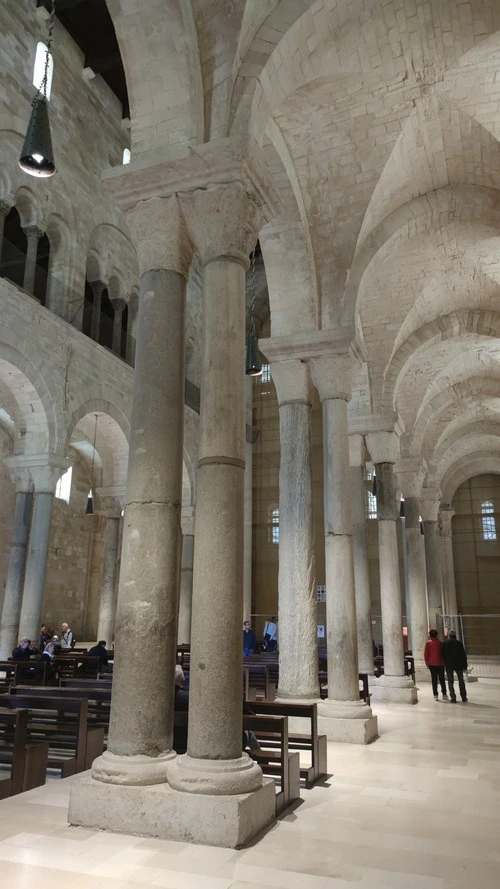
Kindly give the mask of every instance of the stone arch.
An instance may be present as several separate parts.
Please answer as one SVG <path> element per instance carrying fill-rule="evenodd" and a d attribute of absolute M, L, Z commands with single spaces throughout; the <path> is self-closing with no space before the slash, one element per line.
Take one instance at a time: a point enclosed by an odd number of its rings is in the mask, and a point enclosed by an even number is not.
<path fill-rule="evenodd" d="M 43 380 L 28 359 L 5 343 L 0 343 L 0 395 L 1 407 L 5 409 L 13 424 L 12 433 L 14 441 L 14 454 L 37 455 L 57 452 L 57 428 L 51 398 Z"/>
<path fill-rule="evenodd" d="M 440 485 L 442 493 L 442 505 L 451 505 L 454 496 L 459 487 L 466 481 L 474 476 L 491 473 L 496 474 L 500 474 L 500 448 L 498 452 L 485 452 L 473 455 L 469 455 L 461 460 L 456 464 L 449 468 L 442 480 Z"/>
<path fill-rule="evenodd" d="M 65 446 L 66 450 L 69 447 L 72 435 L 75 428 L 82 418 L 88 415 L 103 414 L 108 415 L 116 424 L 120 429 L 128 443 L 130 431 L 130 421 L 121 408 L 117 406 L 114 402 L 96 396 L 88 399 L 72 412 L 68 425 Z"/>
<path fill-rule="evenodd" d="M 30 187 L 22 185 L 16 190 L 14 202 L 21 219 L 21 224 L 23 228 L 34 225 L 41 226 L 42 220 L 42 214 L 38 198 Z"/>

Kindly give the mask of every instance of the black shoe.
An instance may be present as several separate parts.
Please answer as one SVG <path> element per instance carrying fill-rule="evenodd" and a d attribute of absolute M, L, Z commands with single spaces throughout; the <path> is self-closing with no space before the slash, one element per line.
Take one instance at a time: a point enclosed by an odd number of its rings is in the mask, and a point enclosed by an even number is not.
<path fill-rule="evenodd" d="M 466 698 L 464 699 L 462 699 L 462 703 L 467 703 L 468 701 L 468 699 Z"/>
<path fill-rule="evenodd" d="M 456 704 L 457 702 L 456 698 L 453 698 L 449 701 L 453 704 Z"/>

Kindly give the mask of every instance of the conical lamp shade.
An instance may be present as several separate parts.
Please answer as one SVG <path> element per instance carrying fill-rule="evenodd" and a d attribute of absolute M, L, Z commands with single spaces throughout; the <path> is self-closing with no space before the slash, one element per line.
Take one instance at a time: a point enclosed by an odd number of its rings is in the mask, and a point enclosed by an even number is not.
<path fill-rule="evenodd" d="M 94 513 L 93 498 L 90 494 L 88 497 L 86 509 L 86 515 L 93 515 Z"/>
<path fill-rule="evenodd" d="M 255 332 L 252 330 L 248 332 L 246 342 L 246 375 L 255 376 L 261 375 L 262 371 L 262 366 L 259 353 L 258 342 Z"/>
<path fill-rule="evenodd" d="M 51 177 L 55 172 L 55 165 L 54 161 L 47 103 L 45 97 L 41 96 L 34 100 L 31 114 L 25 139 L 19 162 L 21 169 L 31 175 L 42 177 Z"/>

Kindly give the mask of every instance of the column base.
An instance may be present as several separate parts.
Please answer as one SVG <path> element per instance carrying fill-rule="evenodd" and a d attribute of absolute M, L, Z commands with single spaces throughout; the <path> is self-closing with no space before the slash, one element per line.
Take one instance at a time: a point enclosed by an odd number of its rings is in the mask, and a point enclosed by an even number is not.
<path fill-rule="evenodd" d="M 339 701 L 328 698 L 318 704 L 318 731 L 326 735 L 329 741 L 333 741 L 360 744 L 369 744 L 378 737 L 378 724 L 377 717 L 372 714 L 371 708 L 363 701 Z"/>
<path fill-rule="evenodd" d="M 427 683 L 431 682 L 430 672 L 423 662 L 419 663 L 415 662 L 415 684 Z"/>
<path fill-rule="evenodd" d="M 139 786 L 161 784 L 167 782 L 167 765 L 176 759 L 177 755 L 172 749 L 156 757 L 151 757 L 143 755 L 129 756 L 116 755 L 107 750 L 92 763 L 92 776 L 96 781 L 108 784 Z"/>
<path fill-rule="evenodd" d="M 240 758 L 228 760 L 217 760 L 201 759 L 185 754 L 176 758 L 168 767 L 168 783 L 174 789 L 183 793 L 215 795 L 234 795 L 251 793 L 257 791 L 262 785 L 263 778 L 261 767 L 244 752 Z"/>
<path fill-rule="evenodd" d="M 71 825 L 191 843 L 238 848 L 247 844 L 275 820 L 275 785 L 271 779 L 261 779 L 260 789 L 248 794 L 216 795 L 177 792 L 166 784 L 155 784 L 144 786 L 127 786 L 96 781 L 87 773 L 72 779 L 68 817 Z"/>
<path fill-rule="evenodd" d="M 417 688 L 411 679 L 405 676 L 388 676 L 384 675 L 373 679 L 370 686 L 372 701 L 392 703 L 414 704 L 418 703 Z"/>

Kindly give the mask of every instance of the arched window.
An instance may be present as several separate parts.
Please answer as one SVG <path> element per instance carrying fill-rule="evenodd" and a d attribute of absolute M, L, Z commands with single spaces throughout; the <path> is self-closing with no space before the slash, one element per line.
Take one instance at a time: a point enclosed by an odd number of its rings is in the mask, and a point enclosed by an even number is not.
<path fill-rule="evenodd" d="M 123 151 L 123 156 L 122 161 L 123 165 L 129 164 L 131 159 L 131 152 L 129 148 L 125 148 Z"/>
<path fill-rule="evenodd" d="M 33 84 L 37 90 L 41 89 L 45 71 L 47 47 L 43 42 L 39 42 L 37 46 L 33 74 Z M 47 81 L 44 93 L 47 99 L 50 99 L 54 63 L 51 53 L 49 53 L 47 75 Z"/>
<path fill-rule="evenodd" d="M 61 477 L 56 484 L 55 497 L 64 501 L 69 504 L 70 500 L 72 477 L 72 468 L 71 466 Z"/>
<path fill-rule="evenodd" d="M 270 543 L 275 544 L 279 544 L 279 508 L 272 508 L 269 513 L 269 518 L 268 539 Z"/>
<path fill-rule="evenodd" d="M 496 522 L 494 504 L 490 501 L 484 501 L 481 506 L 482 528 L 483 540 L 497 540 L 496 527 Z"/>

